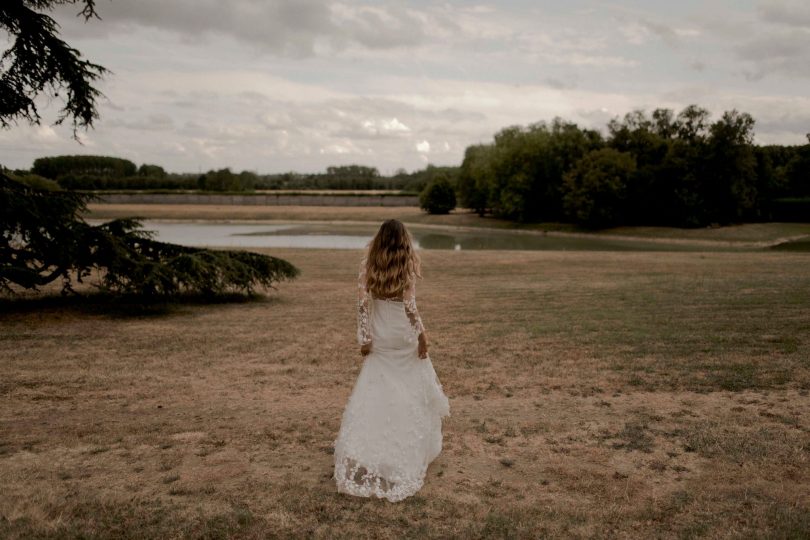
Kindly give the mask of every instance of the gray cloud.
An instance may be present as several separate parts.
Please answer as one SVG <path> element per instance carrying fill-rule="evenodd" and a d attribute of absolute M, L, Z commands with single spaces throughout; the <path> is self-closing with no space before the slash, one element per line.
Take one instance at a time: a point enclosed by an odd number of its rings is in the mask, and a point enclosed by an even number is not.
<path fill-rule="evenodd" d="M 171 117 L 163 112 L 159 114 L 151 114 L 144 117 L 139 117 L 131 120 L 117 119 L 109 120 L 108 126 L 116 128 L 123 128 L 141 131 L 166 131 L 173 130 L 175 126 Z"/>
<path fill-rule="evenodd" d="M 359 46 L 372 49 L 388 49 L 417 45 L 428 40 L 425 29 L 429 26 L 447 26 L 448 20 L 393 4 L 387 5 L 331 2 L 327 0 L 237 0 L 225 2 L 214 0 L 138 0 L 100 3 L 97 8 L 102 21 L 92 21 L 87 24 L 70 16 L 76 10 L 69 6 L 60 8 L 60 20 L 69 32 L 86 36 L 112 36 L 127 27 L 137 26 L 179 33 L 185 40 L 203 41 L 210 36 L 225 36 L 257 47 L 266 52 L 294 57 L 307 57 L 323 52 L 341 50 L 351 46 Z"/>
<path fill-rule="evenodd" d="M 763 33 L 735 47 L 735 52 L 747 67 L 744 72 L 751 80 L 758 80 L 768 74 L 775 73 L 792 77 L 810 77 L 810 33 L 799 30 L 784 31 Z"/>
<path fill-rule="evenodd" d="M 793 112 L 781 112 L 761 114 L 756 124 L 757 130 L 766 133 L 792 133 L 799 134 L 810 133 L 810 111 L 797 111 Z M 799 136 L 796 143 L 802 142 Z"/>
<path fill-rule="evenodd" d="M 758 141 L 803 143 L 810 103 L 805 97 L 810 45 L 805 3 L 776 1 L 729 10 L 726 2 L 707 0 L 697 9 L 688 4 L 618 0 L 609 4 L 592 0 L 562 9 L 514 0 L 475 6 L 460 1 L 348 0 L 111 0 L 97 3 L 102 21 L 83 22 L 75 17 L 75 5 L 56 10 L 66 41 L 114 73 L 102 82 L 101 117 L 80 148 L 65 126 L 22 127 L 0 132 L 0 163 L 25 168 L 37 156 L 60 153 L 101 153 L 164 165 L 168 170 L 193 171 L 225 166 L 269 172 L 285 170 L 316 171 L 333 164 L 361 162 L 387 170 L 459 163 L 468 144 L 488 141 L 500 128 L 561 117 L 596 129 L 635 108 L 669 107 L 678 110 L 691 103 L 703 104 L 716 114 L 736 107 L 755 116 Z M 46 121 L 55 116 L 58 103 L 42 101 Z"/>
<path fill-rule="evenodd" d="M 770 0 L 759 5 L 758 11 L 761 18 L 766 22 L 795 27 L 810 29 L 810 5 L 806 2 Z"/>
<path fill-rule="evenodd" d="M 694 60 L 689 63 L 689 67 L 695 71 L 700 72 L 701 72 L 705 71 L 707 67 L 705 63 L 703 61 L 699 60 Z"/>
<path fill-rule="evenodd" d="M 677 47 L 680 45 L 680 39 L 675 29 L 666 24 L 646 19 L 641 19 L 640 24 L 656 35 L 663 41 L 670 46 Z"/>
<path fill-rule="evenodd" d="M 550 87 L 559 90 L 563 90 L 572 89 L 576 88 L 576 83 L 560 79 L 553 77 L 548 77 L 544 79 L 544 83 Z"/>

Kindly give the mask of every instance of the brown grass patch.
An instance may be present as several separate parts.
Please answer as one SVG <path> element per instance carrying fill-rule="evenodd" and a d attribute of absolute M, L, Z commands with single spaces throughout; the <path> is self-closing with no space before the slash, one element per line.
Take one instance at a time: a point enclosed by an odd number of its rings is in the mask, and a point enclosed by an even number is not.
<path fill-rule="evenodd" d="M 805 256 L 780 254 L 597 253 L 581 252 L 423 252 L 426 280 L 420 287 L 420 307 L 432 340 L 432 358 L 451 402 L 452 415 L 444 425 L 444 451 L 430 468 L 424 490 L 399 505 L 336 495 L 333 482 L 331 446 L 361 361 L 354 342 L 354 286 L 357 251 L 274 250 L 303 270 L 301 277 L 264 300 L 234 304 L 177 303 L 158 316 L 141 312 L 108 314 L 103 305 L 59 303 L 3 304 L 0 336 L 0 537 L 252 537 L 278 536 L 409 538 L 638 537 L 806 537 L 810 532 L 810 364 L 810 280 Z"/>

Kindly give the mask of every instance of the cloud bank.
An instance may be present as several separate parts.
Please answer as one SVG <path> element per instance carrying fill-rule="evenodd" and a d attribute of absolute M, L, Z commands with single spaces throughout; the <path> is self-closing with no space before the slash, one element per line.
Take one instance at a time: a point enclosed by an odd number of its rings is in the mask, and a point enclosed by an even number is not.
<path fill-rule="evenodd" d="M 75 17 L 75 5 L 54 12 L 67 41 L 114 73 L 100 85 L 106 96 L 96 128 L 83 134 L 83 147 L 72 141 L 70 132 L 61 126 L 17 127 L 0 132 L 0 164 L 27 168 L 37 156 L 71 153 L 102 153 L 161 165 L 175 171 L 195 171 L 224 166 L 266 172 L 323 170 L 326 166 L 356 162 L 379 167 L 382 172 L 461 162 L 466 145 L 487 141 L 502 127 L 562 117 L 589 127 L 603 128 L 607 120 L 636 108 L 672 107 L 698 103 L 718 114 L 733 107 L 751 113 L 757 120 L 757 141 L 801 145 L 810 129 L 810 104 L 806 90 L 810 80 L 810 4 L 777 0 L 730 9 L 727 2 L 644 3 L 583 1 L 577 3 L 506 1 L 493 4 L 306 0 L 172 0 L 115 0 L 97 4 L 102 20 L 86 23 Z M 46 119 L 55 117 L 56 105 L 43 100 Z"/>

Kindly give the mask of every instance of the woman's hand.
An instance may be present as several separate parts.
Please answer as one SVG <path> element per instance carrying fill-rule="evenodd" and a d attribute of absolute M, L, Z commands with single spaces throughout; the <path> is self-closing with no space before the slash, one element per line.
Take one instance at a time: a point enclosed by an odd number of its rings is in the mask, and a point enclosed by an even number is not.
<path fill-rule="evenodd" d="M 426 334 L 423 332 L 419 334 L 418 349 L 418 354 L 419 358 L 424 359 L 428 358 L 428 343 Z"/>
<path fill-rule="evenodd" d="M 362 356 L 367 356 L 371 351 L 371 343 L 367 343 L 367 344 L 362 345 L 360 351 Z"/>

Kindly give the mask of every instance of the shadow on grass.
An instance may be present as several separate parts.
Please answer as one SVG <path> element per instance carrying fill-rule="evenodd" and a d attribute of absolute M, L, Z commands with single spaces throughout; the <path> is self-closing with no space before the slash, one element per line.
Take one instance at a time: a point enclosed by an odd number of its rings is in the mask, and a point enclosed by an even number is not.
<path fill-rule="evenodd" d="M 770 249 L 778 251 L 801 252 L 810 252 L 810 237 L 803 238 L 803 239 L 785 242 L 772 246 Z"/>
<path fill-rule="evenodd" d="M 184 312 L 190 307 L 226 304 L 250 304 L 274 302 L 275 298 L 261 294 L 253 294 L 247 295 L 238 293 L 218 294 L 214 295 L 186 294 L 169 297 L 159 297 L 151 298 L 135 295 L 116 295 L 100 292 L 85 294 L 72 294 L 68 295 L 44 294 L 39 296 L 11 297 L 0 298 L 0 319 L 6 316 L 48 312 L 57 312 L 108 316 L 112 318 L 135 318 L 167 316 Z"/>

